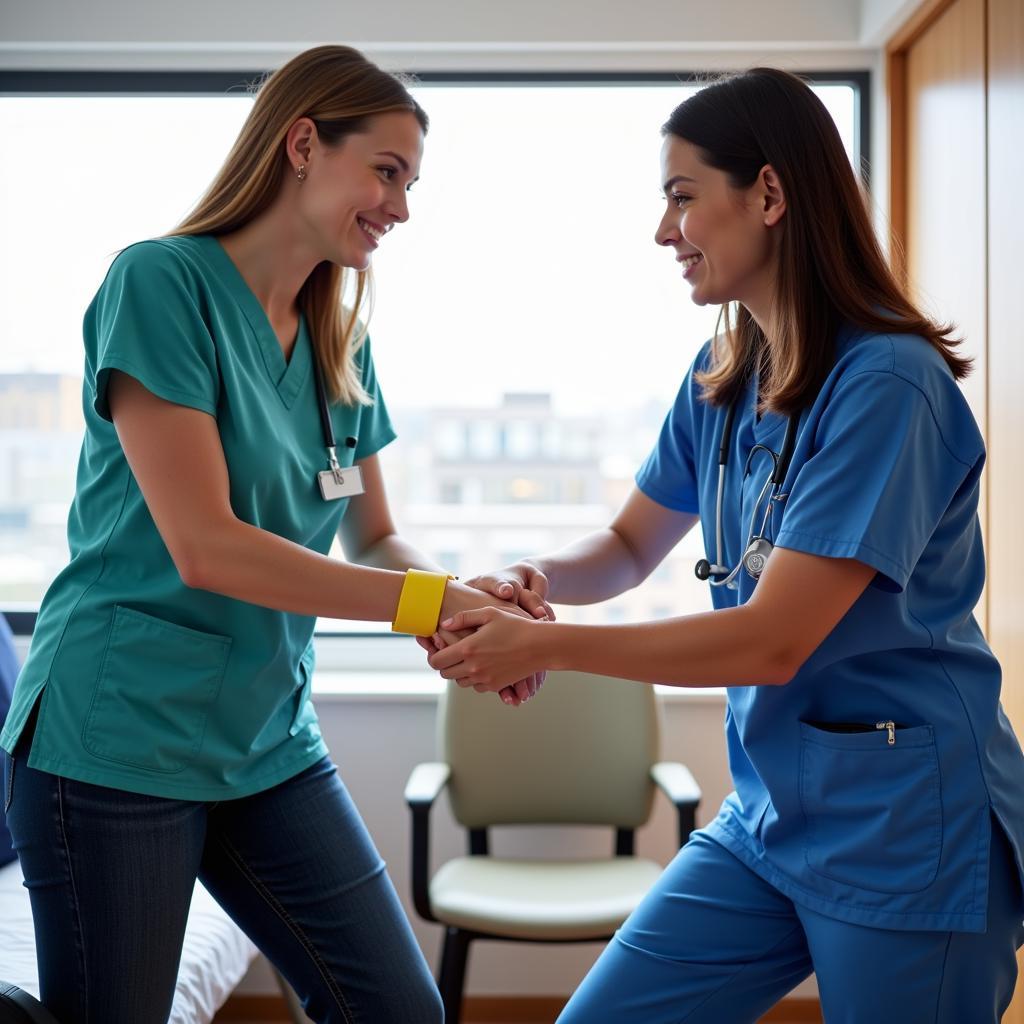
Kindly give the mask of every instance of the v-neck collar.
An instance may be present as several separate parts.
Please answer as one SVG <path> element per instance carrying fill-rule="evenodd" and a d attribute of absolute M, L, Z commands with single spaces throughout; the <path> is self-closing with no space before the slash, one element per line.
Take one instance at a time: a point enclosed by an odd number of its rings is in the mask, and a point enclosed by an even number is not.
<path fill-rule="evenodd" d="M 196 236 L 209 257 L 222 282 L 231 294 L 248 322 L 259 346 L 266 371 L 271 382 L 285 407 L 290 409 L 307 381 L 311 367 L 311 345 L 304 316 L 300 311 L 298 331 L 290 359 L 286 361 L 281 345 L 263 308 L 229 255 L 216 237 L 211 235 Z"/>

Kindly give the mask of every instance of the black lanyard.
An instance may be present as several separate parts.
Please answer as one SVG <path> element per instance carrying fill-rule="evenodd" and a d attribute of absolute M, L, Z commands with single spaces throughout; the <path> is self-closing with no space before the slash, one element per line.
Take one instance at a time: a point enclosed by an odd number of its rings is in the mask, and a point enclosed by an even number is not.
<path fill-rule="evenodd" d="M 314 370 L 318 400 L 318 407 L 322 430 L 324 445 L 327 451 L 329 468 L 336 474 L 340 473 L 341 468 L 336 455 L 336 442 L 319 358 L 315 350 L 313 356 Z M 354 436 L 346 437 L 346 447 L 356 448 L 357 440 Z"/>

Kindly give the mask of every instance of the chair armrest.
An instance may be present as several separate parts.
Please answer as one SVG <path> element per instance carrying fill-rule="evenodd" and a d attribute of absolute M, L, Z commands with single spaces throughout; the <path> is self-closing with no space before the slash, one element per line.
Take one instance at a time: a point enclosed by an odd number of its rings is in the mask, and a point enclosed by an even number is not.
<path fill-rule="evenodd" d="M 410 808 L 425 807 L 428 811 L 430 806 L 436 799 L 447 783 L 450 776 L 450 766 L 444 762 L 420 763 L 413 769 L 405 789 L 405 799 Z"/>
<path fill-rule="evenodd" d="M 405 800 L 412 814 L 412 879 L 413 901 L 418 914 L 427 921 L 437 921 L 430 908 L 429 893 L 429 816 L 431 808 L 450 778 L 450 766 L 444 762 L 421 763 L 413 769 L 405 789 Z"/>
<path fill-rule="evenodd" d="M 651 767 L 650 774 L 653 781 L 676 807 L 678 813 L 679 835 L 679 846 L 685 845 L 696 826 L 695 815 L 702 796 L 700 788 L 685 765 L 678 762 L 658 762 Z"/>

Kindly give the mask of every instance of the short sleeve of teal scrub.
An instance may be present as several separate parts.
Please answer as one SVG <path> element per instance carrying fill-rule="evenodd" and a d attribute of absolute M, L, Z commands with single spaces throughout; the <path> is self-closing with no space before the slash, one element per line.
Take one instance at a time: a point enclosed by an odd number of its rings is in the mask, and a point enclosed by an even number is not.
<path fill-rule="evenodd" d="M 231 511 L 239 520 L 321 555 L 328 554 L 351 499 L 323 501 L 316 475 L 328 467 L 315 386 L 313 344 L 303 317 L 288 360 L 260 304 L 219 242 L 212 235 L 159 238 L 133 246 L 118 255 L 85 316 L 84 438 L 68 531 L 71 561 L 46 593 L 0 744 L 11 751 L 33 707 L 40 708 L 29 760 L 32 767 L 88 782 L 152 795 L 195 800 L 229 799 L 265 789 L 303 770 L 326 753 L 310 697 L 315 619 L 185 585 L 157 529 L 110 420 L 108 385 L 113 370 L 131 375 L 161 399 L 214 418 L 227 468 Z M 368 339 L 354 356 L 371 403 L 330 405 L 341 465 L 370 457 L 395 437 L 377 380 Z"/>
<path fill-rule="evenodd" d="M 152 393 L 165 400 L 216 415 L 219 393 L 218 352 L 201 309 L 204 297 L 194 276 L 173 250 L 157 242 L 143 242 L 126 249 L 113 264 L 95 303 L 96 339 L 95 367 L 87 375 L 87 383 L 93 384 L 95 409 L 105 419 L 110 420 L 107 390 L 111 370 L 121 370 L 137 379 Z"/>
<path fill-rule="evenodd" d="M 969 495 L 985 460 L 972 424 L 958 429 L 957 420 L 966 408 L 959 396 L 940 420 L 935 405 L 957 385 L 950 379 L 940 380 L 930 396 L 915 382 L 888 370 L 865 370 L 844 380 L 829 398 L 816 427 L 813 452 L 789 483 L 784 517 L 776 542 L 779 546 L 825 556 L 855 559 L 876 569 L 885 578 L 875 583 L 893 591 L 903 590 L 942 518 L 948 515 L 958 490 Z M 946 437 L 970 439 L 962 452 Z"/>

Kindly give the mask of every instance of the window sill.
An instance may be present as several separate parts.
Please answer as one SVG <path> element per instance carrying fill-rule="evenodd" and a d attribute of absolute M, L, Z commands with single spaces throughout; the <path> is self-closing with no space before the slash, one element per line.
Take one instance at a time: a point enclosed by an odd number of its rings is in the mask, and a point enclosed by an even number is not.
<path fill-rule="evenodd" d="M 428 671 L 336 671 L 314 671 L 313 694 L 317 703 L 370 702 L 402 702 L 407 703 L 436 702 L 445 685 L 440 676 Z M 656 685 L 655 690 L 659 697 L 670 703 L 678 702 L 724 704 L 726 689 L 719 687 L 688 688 Z"/>

